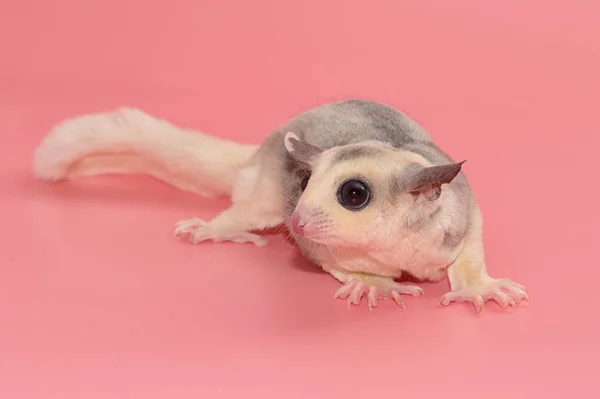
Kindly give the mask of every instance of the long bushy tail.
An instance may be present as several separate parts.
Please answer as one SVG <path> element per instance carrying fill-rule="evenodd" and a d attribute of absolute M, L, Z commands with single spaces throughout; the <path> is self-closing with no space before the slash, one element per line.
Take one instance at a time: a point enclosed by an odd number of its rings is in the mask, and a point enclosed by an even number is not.
<path fill-rule="evenodd" d="M 83 176 L 114 174 L 143 174 L 152 176 L 185 191 L 207 196 L 230 195 L 238 171 L 247 165 L 259 146 L 246 145 L 216 138 L 194 131 L 179 128 L 170 123 L 153 117 L 137 109 L 124 108 L 114 112 L 86 115 L 64 121 L 56 126 L 44 139 L 36 150 L 34 157 L 34 173 L 37 178 L 50 181 L 55 181 Z"/>

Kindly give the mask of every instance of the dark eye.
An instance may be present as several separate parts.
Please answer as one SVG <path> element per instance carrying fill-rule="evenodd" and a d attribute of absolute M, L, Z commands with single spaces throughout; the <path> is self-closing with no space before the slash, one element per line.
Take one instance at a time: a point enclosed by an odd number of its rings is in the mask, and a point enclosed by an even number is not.
<path fill-rule="evenodd" d="M 370 202 L 370 190 L 366 183 L 359 180 L 353 180 L 355 179 L 344 182 L 340 187 L 338 193 L 338 200 L 341 205 L 348 209 L 355 210 L 359 210 L 365 207 Z"/>
<path fill-rule="evenodd" d="M 308 182 L 310 178 L 310 174 L 309 173 L 305 175 L 302 180 L 300 186 L 302 192 L 306 189 Z"/>

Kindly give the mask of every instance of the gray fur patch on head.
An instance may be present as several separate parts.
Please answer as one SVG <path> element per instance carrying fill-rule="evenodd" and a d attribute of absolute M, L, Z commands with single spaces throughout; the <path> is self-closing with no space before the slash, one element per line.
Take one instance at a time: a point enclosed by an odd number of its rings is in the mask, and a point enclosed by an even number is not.
<path fill-rule="evenodd" d="M 366 157 L 375 158 L 378 156 L 383 154 L 383 149 L 368 145 L 352 145 L 354 146 L 342 147 L 338 148 L 335 153 L 332 157 L 331 162 L 333 164 Z"/>
<path fill-rule="evenodd" d="M 297 161 L 301 163 L 309 166 L 313 166 L 316 161 L 318 157 L 323 151 L 322 149 L 300 140 L 296 134 L 290 132 L 285 135 L 284 140 L 284 144 L 286 149 L 291 156 Z"/>
<path fill-rule="evenodd" d="M 389 188 L 390 194 L 392 200 L 402 193 L 409 189 L 412 185 L 413 178 L 419 171 L 423 167 L 416 163 L 411 163 L 405 167 L 402 173 L 395 173 L 390 176 L 389 184 Z"/>

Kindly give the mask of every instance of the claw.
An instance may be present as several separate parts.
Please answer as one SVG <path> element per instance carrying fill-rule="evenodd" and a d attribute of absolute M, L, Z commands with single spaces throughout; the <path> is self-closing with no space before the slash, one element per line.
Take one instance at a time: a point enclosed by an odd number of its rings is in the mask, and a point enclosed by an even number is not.
<path fill-rule="evenodd" d="M 393 299 L 397 305 L 403 308 L 403 310 L 406 310 L 406 308 L 401 298 L 401 296 L 398 292 L 394 291 L 391 291 L 391 296 L 392 294 Z"/>
<path fill-rule="evenodd" d="M 372 307 L 376 307 L 378 306 L 377 289 L 373 286 L 369 288 L 368 297 L 368 304 L 369 310 L 372 310 Z"/>
<path fill-rule="evenodd" d="M 473 304 L 478 314 L 481 314 L 484 310 L 484 299 L 480 296 L 475 296 L 473 299 Z"/>
<path fill-rule="evenodd" d="M 449 301 L 447 300 L 447 296 L 445 293 L 440 299 L 438 306 L 444 306 L 444 307 L 449 305 Z"/>
<path fill-rule="evenodd" d="M 489 298 L 493 299 L 504 309 L 505 309 L 509 306 L 515 307 L 515 302 L 512 297 L 505 293 L 499 289 L 497 289 L 488 295 Z"/>
<path fill-rule="evenodd" d="M 350 299 L 348 300 L 352 303 L 350 304 L 359 305 L 361 299 L 364 293 L 363 288 L 364 288 L 362 283 L 358 282 L 357 281 L 350 295 Z"/>
<path fill-rule="evenodd" d="M 345 299 L 349 296 L 352 291 L 355 285 L 349 284 L 348 285 L 344 285 L 338 289 L 334 295 L 334 299 Z"/>

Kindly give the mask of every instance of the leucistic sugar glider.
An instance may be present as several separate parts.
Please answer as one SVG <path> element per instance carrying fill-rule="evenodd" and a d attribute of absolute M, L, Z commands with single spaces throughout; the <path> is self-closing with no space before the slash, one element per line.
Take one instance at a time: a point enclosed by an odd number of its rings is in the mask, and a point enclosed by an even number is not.
<path fill-rule="evenodd" d="M 114 112 L 86 115 L 62 122 L 45 138 L 35 152 L 34 173 L 40 179 L 55 181 L 83 176 L 121 173 L 148 174 L 183 190 L 206 196 L 231 196 L 232 205 L 208 222 L 194 218 L 176 223 L 175 234 L 195 244 L 206 241 L 267 244 L 267 239 L 254 232 L 283 225 L 287 226 L 302 254 L 342 283 L 335 296 L 357 305 L 365 298 L 369 307 L 376 306 L 379 300 L 388 297 L 404 308 L 401 294 L 421 295 L 424 291 L 416 285 L 396 282 L 405 275 L 424 281 L 438 281 L 448 276 L 451 290 L 440 299 L 443 306 L 456 301 L 470 301 L 480 313 L 486 300 L 493 300 L 505 308 L 528 298 L 524 287 L 510 280 L 493 278 L 487 273 L 482 238 L 482 215 L 461 168 L 463 163 L 454 161 L 436 146 L 428 134 L 415 122 L 391 106 L 364 100 L 354 99 L 332 102 L 301 113 L 268 136 L 261 145 L 248 145 L 220 139 L 195 131 L 183 129 L 135 109 L 121 109 Z"/>

